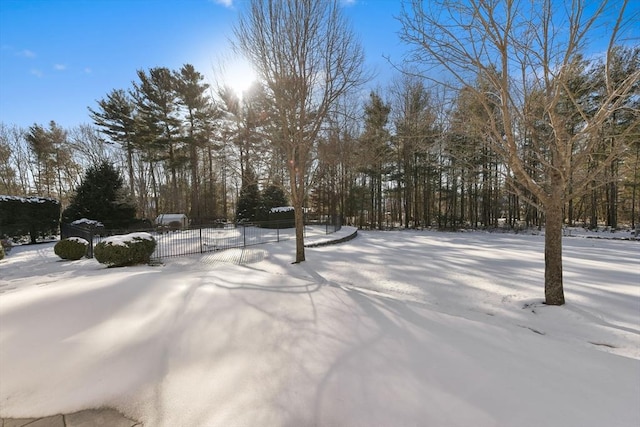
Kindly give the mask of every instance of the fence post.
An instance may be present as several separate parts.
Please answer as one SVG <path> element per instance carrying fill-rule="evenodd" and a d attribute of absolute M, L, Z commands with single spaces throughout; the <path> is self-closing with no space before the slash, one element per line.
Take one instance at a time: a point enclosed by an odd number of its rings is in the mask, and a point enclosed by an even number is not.
<path fill-rule="evenodd" d="M 243 248 L 246 247 L 246 226 L 244 225 L 242 225 L 243 235 Z"/>
<path fill-rule="evenodd" d="M 199 234 L 200 250 L 201 255 L 203 253 L 203 249 L 202 232 L 202 225 L 199 225 Z"/>
<path fill-rule="evenodd" d="M 88 258 L 92 258 L 94 257 L 93 253 L 94 245 L 94 232 L 93 227 L 92 227 L 89 232 L 89 243 Z"/>
<path fill-rule="evenodd" d="M 279 239 L 279 223 L 276 222 L 277 239 L 277 242 L 281 241 Z"/>

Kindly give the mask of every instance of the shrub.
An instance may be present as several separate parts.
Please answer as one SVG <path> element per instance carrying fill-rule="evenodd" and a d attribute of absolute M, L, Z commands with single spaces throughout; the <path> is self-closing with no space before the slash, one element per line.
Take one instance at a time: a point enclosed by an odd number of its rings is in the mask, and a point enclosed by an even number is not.
<path fill-rule="evenodd" d="M 54 251 L 56 255 L 63 259 L 68 260 L 78 260 L 85 256 L 87 251 L 88 244 L 89 244 L 87 240 L 77 237 L 70 237 L 59 241 L 54 247 Z"/>
<path fill-rule="evenodd" d="M 284 206 L 282 207 L 275 207 L 271 208 L 268 217 L 268 221 L 260 225 L 265 228 L 277 228 L 282 229 L 295 227 L 295 212 L 293 207 Z"/>
<path fill-rule="evenodd" d="M 97 261 L 110 267 L 124 266 L 148 263 L 156 247 L 156 240 L 148 233 L 142 232 L 123 235 L 112 236 L 98 243 L 94 249 L 94 255 Z"/>
<path fill-rule="evenodd" d="M 5 256 L 4 248 L 1 244 L 0 246 L 0 260 L 2 260 Z"/>

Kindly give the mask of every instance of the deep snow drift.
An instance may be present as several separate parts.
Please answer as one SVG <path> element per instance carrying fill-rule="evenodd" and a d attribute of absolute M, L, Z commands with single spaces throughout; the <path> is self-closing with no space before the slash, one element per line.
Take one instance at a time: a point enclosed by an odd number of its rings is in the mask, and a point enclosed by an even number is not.
<path fill-rule="evenodd" d="M 0 417 L 41 416 L 103 406 L 113 407 L 150 426 L 640 426 L 640 243 L 571 237 L 564 240 L 566 306 L 543 306 L 543 237 L 504 234 L 408 232 L 361 232 L 356 240 L 336 246 L 307 249 L 307 263 L 292 265 L 295 242 L 291 241 L 165 260 L 165 265 L 106 269 L 94 260 L 62 261 L 53 254 L 53 244 L 17 247 L 0 264 Z"/>

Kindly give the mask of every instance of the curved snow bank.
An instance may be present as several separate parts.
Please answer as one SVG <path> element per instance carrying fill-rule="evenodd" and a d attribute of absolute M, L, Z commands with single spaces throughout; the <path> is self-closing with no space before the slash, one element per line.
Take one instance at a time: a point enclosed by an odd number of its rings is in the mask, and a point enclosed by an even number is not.
<path fill-rule="evenodd" d="M 306 236 L 305 241 L 305 247 L 317 247 L 341 243 L 354 239 L 357 235 L 358 230 L 354 227 L 348 226 L 343 226 L 339 231 L 330 234 Z"/>

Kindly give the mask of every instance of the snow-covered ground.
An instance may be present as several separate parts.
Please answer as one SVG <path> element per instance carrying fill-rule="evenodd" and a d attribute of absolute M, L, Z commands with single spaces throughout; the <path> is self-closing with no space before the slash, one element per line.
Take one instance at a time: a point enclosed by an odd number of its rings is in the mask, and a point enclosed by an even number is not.
<path fill-rule="evenodd" d="M 394 231 L 390 232 L 360 232 L 356 239 L 339 245 L 308 249 L 306 263 L 293 264 L 294 240 L 165 260 L 165 265 L 106 269 L 94 260 L 62 261 L 53 254 L 53 244 L 17 247 L 0 264 L 0 417 L 33 417 L 103 406 L 113 407 L 151 427 L 170 426 L 639 426 L 640 416 L 640 242 L 567 237 L 564 241 L 566 306 L 543 306 L 543 237 L 531 235 Z M 352 230 L 346 226 L 339 233 L 346 235 Z"/>

